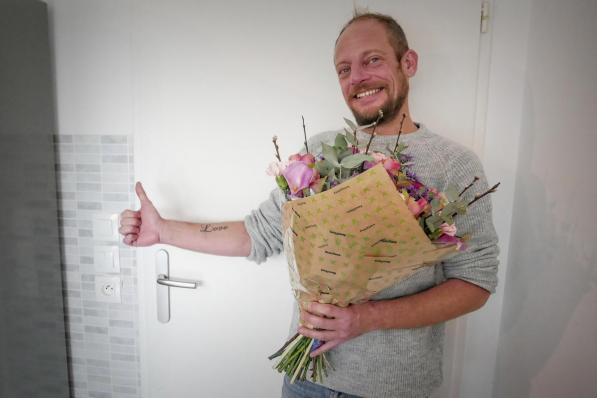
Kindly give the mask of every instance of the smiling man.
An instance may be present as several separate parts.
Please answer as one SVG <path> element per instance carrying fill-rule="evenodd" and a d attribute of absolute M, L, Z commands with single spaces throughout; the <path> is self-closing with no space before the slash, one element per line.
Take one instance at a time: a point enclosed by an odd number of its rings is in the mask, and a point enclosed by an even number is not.
<path fill-rule="evenodd" d="M 468 250 L 434 266 L 425 267 L 406 279 L 380 292 L 368 302 L 343 308 L 325 304 L 312 303 L 308 311 L 295 312 L 291 330 L 326 342 L 311 355 L 326 353 L 334 368 L 321 384 L 298 382 L 291 384 L 285 379 L 282 394 L 285 398 L 308 397 L 427 397 L 441 384 L 444 322 L 480 308 L 495 289 L 497 282 L 497 237 L 492 223 L 490 198 L 486 196 L 470 208 L 467 214 L 457 220 L 458 232 L 471 235 Z M 396 136 L 402 123 L 401 142 L 408 145 L 405 153 L 413 158 L 412 169 L 422 183 L 443 191 L 449 186 L 465 187 L 476 177 L 481 177 L 476 186 L 479 191 L 488 189 L 480 161 L 469 150 L 430 131 L 423 124 L 412 122 L 408 105 L 409 81 L 417 72 L 418 56 L 408 45 L 404 32 L 392 17 L 369 13 L 356 16 L 345 25 L 336 42 L 334 61 L 343 96 L 359 124 L 364 125 L 376 121 L 380 108 L 384 116 L 377 127 L 371 150 L 385 153 L 396 141 Z M 162 219 L 140 185 L 136 189 L 141 202 L 140 211 L 127 210 L 122 213 L 120 230 L 126 244 L 141 246 L 162 243 L 216 255 L 245 256 L 259 263 L 283 250 L 281 208 L 285 198 L 277 188 L 265 202 L 242 221 L 205 225 Z M 321 150 L 321 142 L 331 143 L 338 131 L 316 135 L 310 140 L 309 148 Z M 369 139 L 371 131 L 361 131 L 357 137 L 361 143 Z M 300 320 L 313 328 L 298 326 Z"/>

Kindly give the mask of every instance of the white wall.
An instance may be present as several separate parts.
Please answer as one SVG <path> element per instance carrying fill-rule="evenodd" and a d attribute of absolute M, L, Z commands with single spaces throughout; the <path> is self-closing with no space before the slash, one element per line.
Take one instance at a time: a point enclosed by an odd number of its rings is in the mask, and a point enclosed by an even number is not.
<path fill-rule="evenodd" d="M 597 367 L 597 241 L 595 237 L 597 188 L 594 173 L 597 168 L 594 151 L 597 146 L 594 117 L 597 110 L 597 53 L 596 36 L 597 2 L 586 0 L 561 1 L 555 0 L 530 0 L 528 33 L 511 42 L 512 53 L 503 52 L 504 59 L 494 61 L 498 65 L 508 63 L 515 69 L 513 76 L 524 95 L 511 97 L 516 107 L 492 108 L 503 120 L 502 124 L 520 130 L 520 142 L 499 140 L 498 131 L 493 132 L 494 141 L 507 146 L 486 148 L 501 155 L 505 165 L 517 163 L 512 215 L 511 244 L 509 249 L 507 274 L 503 286 L 504 301 L 499 333 L 500 337 L 493 393 L 493 397 L 597 397 L 595 374 Z M 508 209 L 498 209 L 496 220 L 509 218 Z M 521 65 L 526 69 L 523 79 L 519 79 Z M 511 136 L 511 131 L 505 129 L 501 133 Z M 512 24 L 512 30 L 521 30 L 519 26 Z M 526 54 L 519 52 L 526 47 Z"/>

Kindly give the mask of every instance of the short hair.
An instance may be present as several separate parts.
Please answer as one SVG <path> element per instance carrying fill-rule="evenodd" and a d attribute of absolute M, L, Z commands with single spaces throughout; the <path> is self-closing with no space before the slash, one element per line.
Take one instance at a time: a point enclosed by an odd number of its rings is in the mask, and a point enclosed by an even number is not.
<path fill-rule="evenodd" d="M 356 22 L 364 20 L 373 20 L 379 22 L 385 28 L 389 42 L 393 48 L 398 61 L 399 61 L 409 48 L 407 39 L 403 29 L 393 17 L 384 14 L 371 12 L 367 11 L 363 12 L 355 10 L 355 14 L 342 28 L 336 40 L 336 46 L 340 37 L 349 26 Z"/>

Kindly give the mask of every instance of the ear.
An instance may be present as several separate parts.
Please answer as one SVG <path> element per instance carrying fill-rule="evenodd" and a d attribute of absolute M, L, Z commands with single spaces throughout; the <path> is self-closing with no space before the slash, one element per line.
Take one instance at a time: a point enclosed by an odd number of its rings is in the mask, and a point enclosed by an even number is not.
<path fill-rule="evenodd" d="M 418 66 L 418 54 L 413 50 L 409 48 L 404 54 L 401 60 L 401 67 L 404 74 L 407 78 L 413 77 L 416 73 Z"/>

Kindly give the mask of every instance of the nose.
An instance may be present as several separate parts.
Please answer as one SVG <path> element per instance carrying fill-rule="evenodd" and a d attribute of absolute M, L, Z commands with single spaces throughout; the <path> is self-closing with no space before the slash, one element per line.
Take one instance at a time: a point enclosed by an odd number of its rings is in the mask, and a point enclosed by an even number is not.
<path fill-rule="evenodd" d="M 363 67 L 362 65 L 354 65 L 353 67 L 352 65 L 350 76 L 352 85 L 358 85 L 367 80 L 368 80 L 369 76 L 367 72 Z"/>

